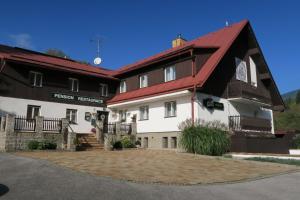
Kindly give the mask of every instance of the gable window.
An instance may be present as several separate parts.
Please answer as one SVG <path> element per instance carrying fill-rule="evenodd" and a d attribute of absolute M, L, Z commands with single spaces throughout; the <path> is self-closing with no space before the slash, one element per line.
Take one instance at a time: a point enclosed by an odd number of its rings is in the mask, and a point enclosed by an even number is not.
<path fill-rule="evenodd" d="M 42 87 L 42 83 L 43 79 L 42 73 L 31 71 L 30 72 L 30 76 L 29 74 L 30 78 L 29 76 L 30 80 L 30 84 L 35 87 Z"/>
<path fill-rule="evenodd" d="M 71 124 L 76 124 L 77 122 L 77 110 L 75 109 L 67 109 L 66 112 L 66 117 L 69 121 Z"/>
<path fill-rule="evenodd" d="M 140 116 L 140 120 L 148 120 L 149 118 L 149 107 L 147 106 L 143 106 L 139 108 Z"/>
<path fill-rule="evenodd" d="M 122 80 L 120 83 L 120 93 L 122 93 L 126 92 L 126 88 L 127 90 L 126 85 L 126 84 L 125 80 Z"/>
<path fill-rule="evenodd" d="M 126 122 L 126 114 L 127 114 L 126 110 L 120 110 L 119 113 L 119 120 L 122 122 Z"/>
<path fill-rule="evenodd" d="M 176 75 L 175 66 L 169 66 L 171 67 L 166 67 L 164 71 L 165 82 L 171 81 L 176 79 Z"/>
<path fill-rule="evenodd" d="M 245 82 L 249 81 L 247 79 L 247 67 L 246 62 L 236 57 L 235 59 L 236 67 L 236 79 L 241 81 Z"/>
<path fill-rule="evenodd" d="M 166 102 L 165 105 L 165 117 L 175 117 L 176 115 L 176 102 L 174 101 L 170 101 L 172 102 Z"/>
<path fill-rule="evenodd" d="M 70 91 L 74 92 L 78 92 L 79 90 L 79 83 L 78 79 L 73 78 L 69 78 L 69 87 Z"/>
<path fill-rule="evenodd" d="M 250 56 L 249 58 L 250 68 L 250 72 L 251 78 L 250 76 L 251 80 L 251 85 L 257 87 L 257 76 L 256 65 L 254 61 Z"/>
<path fill-rule="evenodd" d="M 141 88 L 143 88 L 148 86 L 148 76 L 146 75 L 142 75 L 139 77 L 140 87 Z"/>
<path fill-rule="evenodd" d="M 99 87 L 100 92 L 100 95 L 106 97 L 108 96 L 108 85 L 106 84 L 100 84 L 100 89 Z"/>

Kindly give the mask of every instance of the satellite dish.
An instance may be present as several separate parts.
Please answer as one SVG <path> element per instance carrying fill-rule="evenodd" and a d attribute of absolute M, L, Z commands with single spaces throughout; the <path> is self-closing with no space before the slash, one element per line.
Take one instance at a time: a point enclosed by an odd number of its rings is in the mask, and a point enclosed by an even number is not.
<path fill-rule="evenodd" d="M 97 65 L 99 65 L 102 61 L 102 60 L 100 57 L 96 57 L 94 60 L 94 64 Z"/>

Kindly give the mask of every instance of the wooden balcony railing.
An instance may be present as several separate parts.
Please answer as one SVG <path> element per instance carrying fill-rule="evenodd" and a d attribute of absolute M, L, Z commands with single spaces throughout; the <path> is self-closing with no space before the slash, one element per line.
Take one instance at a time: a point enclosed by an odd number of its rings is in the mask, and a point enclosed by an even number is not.
<path fill-rule="evenodd" d="M 266 132 L 270 132 L 272 131 L 272 127 L 271 120 L 267 119 L 259 118 L 244 116 L 229 116 L 229 126 L 230 130 L 235 131 L 241 131 L 246 130 L 251 131 Z"/>
<path fill-rule="evenodd" d="M 259 87 L 255 87 L 247 83 L 245 83 L 241 81 L 236 81 L 228 84 L 228 98 L 238 98 L 255 99 L 262 102 L 267 104 L 271 104 L 271 97 L 269 91 L 264 88 Z"/>

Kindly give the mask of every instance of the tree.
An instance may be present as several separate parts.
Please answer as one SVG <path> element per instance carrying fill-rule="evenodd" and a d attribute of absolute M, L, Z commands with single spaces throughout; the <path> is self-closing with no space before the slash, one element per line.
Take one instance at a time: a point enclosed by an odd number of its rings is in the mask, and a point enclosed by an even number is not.
<path fill-rule="evenodd" d="M 298 91 L 296 95 L 296 104 L 300 104 L 300 91 Z"/>
<path fill-rule="evenodd" d="M 46 54 L 58 57 L 67 58 L 68 58 L 70 57 L 66 55 L 62 50 L 56 49 L 49 49 L 45 51 Z"/>

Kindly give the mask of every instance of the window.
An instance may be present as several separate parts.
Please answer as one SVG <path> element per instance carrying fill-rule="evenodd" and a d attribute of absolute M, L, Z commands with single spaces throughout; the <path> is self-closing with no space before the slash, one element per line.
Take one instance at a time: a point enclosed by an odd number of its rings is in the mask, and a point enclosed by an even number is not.
<path fill-rule="evenodd" d="M 141 106 L 139 110 L 140 114 L 140 120 L 148 120 L 149 118 L 149 107 L 147 106 L 142 106 L 142 108 Z"/>
<path fill-rule="evenodd" d="M 30 84 L 35 87 L 42 87 L 42 83 L 43 79 L 42 73 L 36 72 L 31 71 L 29 77 L 30 75 Z"/>
<path fill-rule="evenodd" d="M 74 92 L 78 92 L 79 90 L 79 83 L 78 79 L 73 78 L 69 78 L 69 87 L 70 91 Z"/>
<path fill-rule="evenodd" d="M 106 84 L 100 84 L 100 95 L 103 96 L 107 97 L 108 95 L 108 85 Z"/>
<path fill-rule="evenodd" d="M 162 148 L 168 148 L 168 137 L 163 137 L 162 140 Z"/>
<path fill-rule="evenodd" d="M 122 82 L 121 80 L 120 87 L 120 93 L 122 93 L 126 92 L 126 83 L 124 79 Z"/>
<path fill-rule="evenodd" d="M 139 77 L 140 81 L 140 88 L 143 88 L 148 86 L 148 76 L 146 75 L 142 75 Z"/>
<path fill-rule="evenodd" d="M 71 124 L 76 124 L 77 122 L 77 110 L 73 109 L 67 109 L 66 112 L 66 117 L 69 121 Z"/>
<path fill-rule="evenodd" d="M 120 110 L 119 113 L 119 120 L 122 122 L 126 122 L 126 114 L 127 114 L 126 110 Z"/>
<path fill-rule="evenodd" d="M 256 87 L 257 87 L 257 78 L 256 65 L 254 61 L 250 56 L 249 58 L 250 66 L 251 84 L 252 85 Z"/>
<path fill-rule="evenodd" d="M 247 69 L 246 62 L 236 57 L 235 59 L 236 67 L 236 79 L 244 82 L 247 82 Z"/>
<path fill-rule="evenodd" d="M 165 82 L 172 81 L 170 80 L 174 80 L 176 79 L 176 75 L 175 66 L 171 66 L 166 68 L 165 68 L 164 72 L 165 76 Z"/>
<path fill-rule="evenodd" d="M 176 115 L 176 102 L 174 101 L 170 102 L 166 102 L 165 105 L 165 117 L 175 117 Z"/>
<path fill-rule="evenodd" d="M 40 106 L 32 105 L 28 105 L 27 108 L 27 119 L 33 119 L 37 116 L 40 116 L 40 108 L 41 108 Z"/>

